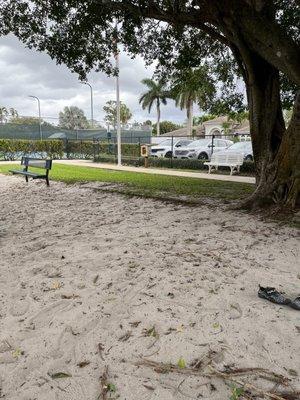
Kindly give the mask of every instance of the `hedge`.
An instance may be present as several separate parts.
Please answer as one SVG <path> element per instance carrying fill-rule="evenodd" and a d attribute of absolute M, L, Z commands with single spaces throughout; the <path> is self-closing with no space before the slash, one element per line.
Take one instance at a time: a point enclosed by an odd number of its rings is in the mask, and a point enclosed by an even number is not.
<path fill-rule="evenodd" d="M 41 141 L 35 140 L 24 140 L 0 139 L 0 159 L 9 160 L 15 160 L 25 155 L 34 154 L 38 156 L 49 157 L 54 159 L 63 158 L 64 154 L 68 158 L 79 158 L 92 159 L 96 156 L 105 155 L 112 155 L 117 154 L 117 144 L 100 142 L 95 144 L 91 141 L 74 140 L 69 140 L 65 141 L 61 140 L 45 140 Z M 122 153 L 124 156 L 139 157 L 140 153 L 140 146 L 137 144 L 122 144 Z"/>
<path fill-rule="evenodd" d="M 67 158 L 82 158 L 89 159 L 103 155 L 109 155 L 113 156 L 117 154 L 117 144 L 102 142 L 94 143 L 90 141 L 67 141 L 65 151 L 67 155 Z M 140 146 L 137 144 L 121 144 L 121 151 L 124 156 L 137 157 L 140 155 Z"/>
<path fill-rule="evenodd" d="M 182 169 L 191 170 L 206 170 L 207 172 L 208 167 L 204 165 L 204 161 L 196 159 L 195 160 L 189 159 L 180 159 L 160 158 L 150 157 L 148 160 L 149 167 L 166 168 Z M 145 162 L 143 157 L 134 158 L 130 157 L 122 157 L 122 163 L 125 165 L 140 166 L 144 166 Z M 240 168 L 240 172 L 243 174 L 252 175 L 255 173 L 254 162 L 252 161 L 245 161 Z M 116 157 L 101 156 L 95 158 L 94 162 L 109 162 L 113 163 L 116 162 Z M 219 167 L 219 170 L 229 171 L 227 167 Z"/>
<path fill-rule="evenodd" d="M 62 158 L 64 151 L 64 145 L 62 141 L 58 140 L 48 140 L 44 141 L 34 140 L 20 140 L 0 139 L 0 158 L 8 161 L 12 161 L 26 155 L 34 154 L 35 156 L 44 157 L 48 157 L 54 159 Z"/>

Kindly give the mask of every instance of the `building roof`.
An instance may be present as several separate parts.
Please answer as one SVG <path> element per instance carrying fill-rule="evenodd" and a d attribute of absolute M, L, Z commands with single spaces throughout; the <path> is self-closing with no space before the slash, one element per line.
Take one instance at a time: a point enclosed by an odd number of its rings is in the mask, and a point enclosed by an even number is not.
<path fill-rule="evenodd" d="M 169 132 L 165 133 L 159 136 L 166 137 L 172 137 L 170 136 L 179 137 L 196 136 L 200 136 L 204 135 L 204 129 L 203 125 L 193 126 L 193 135 L 188 135 L 187 130 L 188 128 L 186 127 L 180 128 L 176 130 Z"/>
<path fill-rule="evenodd" d="M 250 125 L 248 120 L 246 120 L 241 123 L 241 124 L 236 127 L 234 131 L 236 132 L 234 133 L 246 134 L 250 134 Z"/>
<path fill-rule="evenodd" d="M 210 124 L 223 124 L 223 123 L 228 121 L 228 117 L 226 116 L 219 116 L 215 118 L 204 122 L 203 121 L 203 125 Z"/>
<path fill-rule="evenodd" d="M 62 132 L 58 132 L 54 133 L 47 138 L 49 139 L 66 139 L 67 137 L 66 133 Z"/>

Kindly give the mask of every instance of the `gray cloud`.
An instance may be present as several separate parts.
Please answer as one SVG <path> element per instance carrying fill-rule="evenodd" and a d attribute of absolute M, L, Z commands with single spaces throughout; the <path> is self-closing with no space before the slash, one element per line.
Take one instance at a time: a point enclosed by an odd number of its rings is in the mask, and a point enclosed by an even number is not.
<path fill-rule="evenodd" d="M 90 93 L 88 87 L 79 83 L 77 75 L 71 73 L 64 65 L 58 65 L 47 55 L 28 49 L 13 36 L 0 37 L 0 105 L 16 108 L 21 115 L 36 115 L 37 111 L 36 104 L 33 99 L 28 98 L 29 94 L 40 97 L 43 116 L 50 116 L 57 117 L 60 110 L 65 106 L 75 105 L 81 107 L 89 118 L 90 114 Z M 142 121 L 146 119 L 155 120 L 155 110 L 148 114 L 147 110 L 142 110 L 138 102 L 139 96 L 145 89 L 141 83 L 143 78 L 152 76 L 153 68 L 146 69 L 143 60 L 139 57 L 132 59 L 121 52 L 120 63 L 121 100 L 127 104 L 133 113 L 133 120 Z M 89 81 L 92 85 L 94 90 L 94 115 L 97 120 L 103 120 L 104 114 L 102 108 L 107 100 L 115 100 L 115 79 L 104 74 L 92 72 L 89 76 Z M 168 105 L 162 108 L 162 119 L 167 119 L 182 123 L 185 119 L 185 112 L 178 110 L 175 106 L 173 101 L 169 100 Z"/>

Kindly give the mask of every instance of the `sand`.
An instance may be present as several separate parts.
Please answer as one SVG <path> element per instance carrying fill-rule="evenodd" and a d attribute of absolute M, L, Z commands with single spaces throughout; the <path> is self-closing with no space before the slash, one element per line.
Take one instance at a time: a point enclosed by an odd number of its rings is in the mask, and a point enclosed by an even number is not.
<path fill-rule="evenodd" d="M 294 387 L 300 389 L 300 312 L 270 303 L 257 297 L 258 284 L 274 286 L 294 297 L 300 294 L 299 242 L 296 229 L 261 220 L 256 216 L 229 210 L 221 206 L 187 206 L 105 192 L 100 184 L 70 185 L 54 182 L 47 188 L 44 182 L 30 182 L 26 185 L 23 178 L 0 176 L 0 398 L 11 400 L 102 400 L 100 377 L 107 365 L 112 398 L 131 400 L 150 399 L 229 399 L 231 389 L 220 380 L 211 380 L 175 373 L 161 374 L 148 367 L 134 365 L 141 358 L 176 364 L 181 357 L 187 364 L 211 351 L 216 353 L 215 367 L 221 370 L 226 366 L 267 368 L 290 378 Z"/>

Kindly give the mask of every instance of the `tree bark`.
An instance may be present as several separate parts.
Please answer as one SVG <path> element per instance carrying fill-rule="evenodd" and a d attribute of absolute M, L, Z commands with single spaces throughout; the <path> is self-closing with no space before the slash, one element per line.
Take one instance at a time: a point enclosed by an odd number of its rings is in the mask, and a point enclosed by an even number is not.
<path fill-rule="evenodd" d="M 280 97 L 279 74 L 278 70 L 254 52 L 245 57 L 246 82 L 249 110 L 250 127 L 256 171 L 256 188 L 254 192 L 242 205 L 251 208 L 261 207 L 275 202 L 280 208 L 295 208 L 299 203 L 299 172 L 300 136 L 300 95 L 297 96 L 292 119 L 288 129 L 285 128 Z"/>
<path fill-rule="evenodd" d="M 192 136 L 193 120 L 193 103 L 190 99 L 187 105 L 187 120 L 188 118 L 187 125 L 187 130 L 188 136 Z"/>
<path fill-rule="evenodd" d="M 157 105 L 157 136 L 160 136 L 160 104 L 158 100 Z"/>

